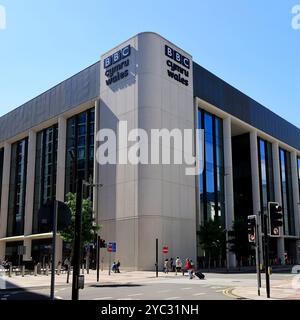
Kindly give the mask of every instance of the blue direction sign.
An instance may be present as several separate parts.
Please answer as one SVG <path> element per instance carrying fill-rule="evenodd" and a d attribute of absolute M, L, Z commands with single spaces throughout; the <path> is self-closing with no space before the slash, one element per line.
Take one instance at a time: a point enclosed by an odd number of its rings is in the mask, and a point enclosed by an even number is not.
<path fill-rule="evenodd" d="M 116 252 L 116 242 L 110 242 L 109 241 L 108 246 L 107 248 L 109 252 Z"/>

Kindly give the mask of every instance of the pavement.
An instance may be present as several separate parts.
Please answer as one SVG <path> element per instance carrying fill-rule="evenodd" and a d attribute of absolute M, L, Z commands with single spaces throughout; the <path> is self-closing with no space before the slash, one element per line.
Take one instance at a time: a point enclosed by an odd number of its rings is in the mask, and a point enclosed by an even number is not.
<path fill-rule="evenodd" d="M 121 273 L 112 273 L 109 275 L 107 270 L 105 271 L 100 271 L 100 285 L 115 286 L 141 284 L 157 285 L 170 284 L 185 286 L 188 284 L 196 284 L 200 287 L 210 286 L 212 288 L 218 288 L 220 292 L 224 295 L 224 299 L 227 298 L 242 300 L 246 299 L 255 300 L 267 300 L 266 294 L 264 276 L 262 276 L 262 282 L 261 295 L 258 297 L 256 274 L 236 274 L 205 273 L 206 277 L 204 281 L 196 278 L 189 280 L 187 276 L 177 275 L 174 273 L 165 274 L 160 271 L 157 279 L 155 272 L 147 271 L 121 271 Z M 271 300 L 300 300 L 300 275 L 290 274 L 273 274 L 271 277 Z M 21 275 L 9 277 L 5 275 L 0 276 L 0 293 L 16 290 L 36 290 L 50 288 L 50 273 L 48 276 L 44 275 L 25 275 L 23 278 Z M 72 275 L 70 275 L 70 283 L 66 284 L 67 273 L 56 275 L 55 280 L 56 288 L 62 288 L 71 289 Z M 92 287 L 98 284 L 96 281 L 96 272 L 92 269 L 89 274 L 85 274 L 85 288 Z"/>

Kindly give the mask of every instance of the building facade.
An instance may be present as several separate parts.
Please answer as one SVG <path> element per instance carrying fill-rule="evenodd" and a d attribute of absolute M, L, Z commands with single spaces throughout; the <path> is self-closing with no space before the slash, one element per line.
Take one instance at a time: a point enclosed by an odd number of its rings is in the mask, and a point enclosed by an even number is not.
<path fill-rule="evenodd" d="M 284 224 L 281 237 L 271 239 L 271 257 L 282 263 L 300 262 L 300 130 L 192 61 L 192 56 L 157 34 L 146 31 L 135 36 L 103 55 L 100 61 L 0 118 L 0 260 L 6 258 L 16 263 L 19 258 L 18 246 L 26 246 L 26 251 L 22 256 L 22 260 L 48 261 L 51 250 L 51 226 L 41 223 L 43 205 L 51 200 L 65 201 L 66 193 L 75 191 L 77 177 L 104 185 L 100 188 L 94 188 L 86 196 L 91 196 L 96 219 L 102 225 L 101 236 L 108 242 L 116 242 L 117 250 L 112 259 L 119 259 L 125 269 L 152 270 L 155 264 L 155 242 L 159 239 L 159 260 L 161 264 L 165 257 L 161 251 L 162 246 L 169 246 L 168 257 L 189 257 L 201 264 L 207 257 L 200 244 L 199 229 L 207 220 L 218 220 L 221 229 L 231 230 L 234 220 L 240 218 L 245 220 L 249 214 L 261 215 L 266 209 L 268 201 L 276 201 L 283 205 Z M 120 121 L 127 121 L 127 131 L 138 128 L 148 133 L 153 129 L 203 129 L 203 137 L 199 141 L 202 152 L 203 171 L 198 175 L 186 175 L 184 164 L 133 164 L 119 156 L 132 147 L 132 142 L 118 144 L 115 151 L 120 161 L 116 164 L 98 164 L 97 154 L 100 144 L 98 131 L 105 128 L 118 133 Z M 219 265 L 235 266 L 236 260 L 232 253 L 225 250 L 220 256 Z M 58 234 L 56 256 L 58 260 L 62 260 L 67 248 Z M 185 150 L 169 144 L 162 147 L 173 153 L 185 154 Z M 102 249 L 100 254 L 105 264 L 109 262 L 107 250 Z M 199 156 L 194 136 L 194 147 L 190 156 Z"/>

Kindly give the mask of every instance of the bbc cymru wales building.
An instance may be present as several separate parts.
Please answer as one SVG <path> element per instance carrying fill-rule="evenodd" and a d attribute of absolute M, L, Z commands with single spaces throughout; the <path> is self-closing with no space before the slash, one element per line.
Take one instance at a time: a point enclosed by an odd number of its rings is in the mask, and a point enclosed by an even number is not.
<path fill-rule="evenodd" d="M 116 253 L 108 253 L 106 249 L 101 249 L 101 258 L 107 266 L 109 254 L 121 261 L 122 268 L 138 270 L 155 270 L 156 237 L 159 241 L 159 260 L 160 266 L 165 257 L 191 257 L 202 268 L 207 262 L 208 254 L 201 247 L 199 239 L 199 229 L 208 219 L 217 220 L 222 230 L 231 230 L 234 221 L 240 218 L 246 221 L 248 215 L 260 215 L 265 211 L 269 200 L 282 204 L 284 221 L 280 237 L 270 238 L 270 256 L 273 263 L 296 263 L 300 261 L 300 208 L 299 204 L 300 166 L 300 130 L 203 68 L 192 60 L 192 56 L 159 35 L 151 32 L 144 32 L 131 38 L 102 56 L 100 61 L 82 71 L 0 118 L 0 193 L 1 197 L 0 236 L 0 260 L 5 258 L 18 264 L 18 247 L 25 246 L 21 260 L 47 262 L 50 258 L 52 233 L 51 226 L 43 223 L 43 205 L 49 200 L 65 201 L 66 194 L 75 191 L 77 177 L 104 185 L 85 192 L 92 198 L 95 216 L 102 227 L 100 236 L 108 242 L 116 242 Z M 99 164 L 96 157 L 99 144 L 96 138 L 100 129 L 108 128 L 117 133 L 120 121 L 127 121 L 127 130 L 139 128 L 148 132 L 152 129 L 204 129 L 203 139 L 199 139 L 203 168 L 199 175 L 186 175 L 186 164 L 149 164 L 115 163 Z M 215 266 L 235 266 L 237 262 L 233 253 L 224 247 L 214 259 Z M 62 261 L 71 249 L 57 235 L 56 261 Z M 184 153 L 171 145 L 162 146 L 175 153 Z M 121 153 L 121 148 L 129 148 L 133 141 L 124 146 L 118 145 L 116 153 Z M 243 260 L 244 264 L 254 264 L 251 255 Z M 170 252 L 164 255 L 161 249 L 166 246 Z"/>

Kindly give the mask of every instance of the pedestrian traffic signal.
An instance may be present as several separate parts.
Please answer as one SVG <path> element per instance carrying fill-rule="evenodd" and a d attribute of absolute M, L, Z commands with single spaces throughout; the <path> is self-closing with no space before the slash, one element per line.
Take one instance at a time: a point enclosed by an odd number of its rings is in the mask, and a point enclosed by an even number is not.
<path fill-rule="evenodd" d="M 283 218 L 282 207 L 276 202 L 269 202 L 269 224 L 270 228 L 269 230 L 270 236 L 277 237 L 281 236 L 280 235 L 280 227 L 284 226 L 283 225 Z"/>
<path fill-rule="evenodd" d="M 248 241 L 251 242 L 256 242 L 256 215 L 250 215 L 247 217 L 248 231 Z"/>
<path fill-rule="evenodd" d="M 100 248 L 106 248 L 107 246 L 107 245 L 104 239 L 100 239 Z"/>

